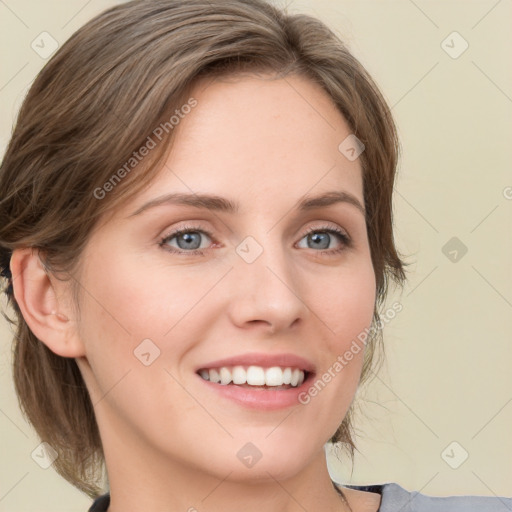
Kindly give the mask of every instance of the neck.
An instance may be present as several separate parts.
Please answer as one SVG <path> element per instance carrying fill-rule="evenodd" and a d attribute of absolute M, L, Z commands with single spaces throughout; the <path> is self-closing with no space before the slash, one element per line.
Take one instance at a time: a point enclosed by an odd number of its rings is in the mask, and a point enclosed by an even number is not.
<path fill-rule="evenodd" d="M 242 509 L 246 512 L 313 512 L 345 512 L 351 510 L 334 487 L 327 469 L 326 455 L 323 448 L 312 458 L 309 464 L 295 473 L 284 477 L 272 473 L 272 468 L 259 469 L 255 466 L 241 474 L 228 470 L 223 472 L 211 465 L 211 471 L 191 466 L 183 461 L 173 460 L 141 443 L 140 437 L 135 443 L 121 442 L 119 436 L 104 440 L 106 462 L 108 470 L 111 500 L 108 512 L 146 512 L 150 510 L 157 512 L 187 511 L 194 512 L 205 510 L 212 512 L 238 512 Z M 127 451 L 126 446 L 132 447 Z"/>

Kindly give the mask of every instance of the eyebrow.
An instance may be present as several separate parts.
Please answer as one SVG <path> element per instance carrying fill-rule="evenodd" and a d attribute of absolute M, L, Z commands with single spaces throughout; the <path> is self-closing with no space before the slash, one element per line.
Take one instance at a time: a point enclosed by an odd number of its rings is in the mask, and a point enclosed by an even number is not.
<path fill-rule="evenodd" d="M 190 206 L 197 208 L 229 213 L 233 214 L 239 212 L 239 204 L 226 198 L 217 195 L 205 194 L 170 193 L 151 200 L 140 207 L 128 217 L 132 217 L 140 214 L 149 209 L 166 204 Z M 301 211 L 308 211 L 325 207 L 340 203 L 347 203 L 357 208 L 364 216 L 366 215 L 365 208 L 356 196 L 344 191 L 333 191 L 314 196 L 306 196 L 300 199 L 295 205 L 295 209 Z"/>

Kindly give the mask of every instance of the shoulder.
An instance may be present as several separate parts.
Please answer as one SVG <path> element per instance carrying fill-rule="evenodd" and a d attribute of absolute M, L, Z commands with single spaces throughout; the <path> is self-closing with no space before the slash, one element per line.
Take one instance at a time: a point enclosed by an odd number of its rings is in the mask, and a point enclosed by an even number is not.
<path fill-rule="evenodd" d="M 512 497 L 457 496 L 440 497 L 427 495 L 414 491 L 408 491 L 396 483 L 387 483 L 365 486 L 357 486 L 351 485 L 343 486 L 336 484 L 346 493 L 348 500 L 352 498 L 357 507 L 358 500 L 362 503 L 373 503 L 367 495 L 372 493 L 380 495 L 380 507 L 371 509 L 375 512 L 393 512 L 397 510 L 404 512 L 512 512 Z"/>

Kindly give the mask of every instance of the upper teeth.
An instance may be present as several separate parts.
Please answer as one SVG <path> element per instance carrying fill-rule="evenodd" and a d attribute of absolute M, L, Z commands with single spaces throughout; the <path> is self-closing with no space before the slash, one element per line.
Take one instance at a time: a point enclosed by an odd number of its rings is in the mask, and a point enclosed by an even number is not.
<path fill-rule="evenodd" d="M 231 384 L 246 384 L 257 386 L 267 385 L 268 386 L 279 386 L 289 384 L 294 387 L 302 384 L 305 376 L 304 371 L 287 367 L 286 368 L 276 367 L 265 368 L 257 366 L 250 366 L 246 369 L 242 366 L 235 366 L 233 367 L 222 367 L 218 369 L 204 369 L 200 371 L 201 377 L 206 380 L 224 385 Z"/>

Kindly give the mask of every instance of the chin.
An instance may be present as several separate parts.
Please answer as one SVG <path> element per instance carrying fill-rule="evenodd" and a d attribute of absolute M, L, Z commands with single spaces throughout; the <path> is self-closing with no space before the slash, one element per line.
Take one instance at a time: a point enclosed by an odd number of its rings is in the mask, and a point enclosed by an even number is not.
<path fill-rule="evenodd" d="M 313 444 L 314 438 L 295 431 L 291 432 L 283 428 L 281 433 L 277 431 L 283 427 L 279 427 L 269 435 L 272 429 L 266 429 L 252 435 L 236 436 L 235 440 L 230 441 L 229 446 L 225 446 L 222 453 L 210 456 L 209 460 L 223 461 L 215 469 L 221 473 L 224 479 L 226 474 L 230 473 L 229 479 L 233 481 L 259 480 L 263 482 L 270 479 L 285 480 L 294 476 L 306 467 L 310 465 L 315 457 L 324 456 L 323 443 Z"/>

